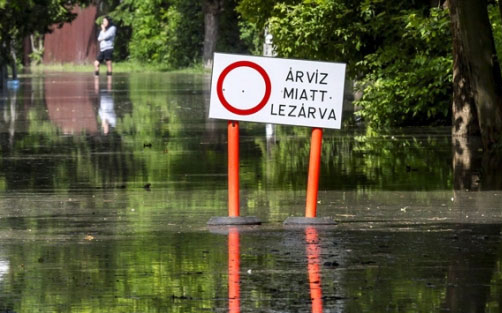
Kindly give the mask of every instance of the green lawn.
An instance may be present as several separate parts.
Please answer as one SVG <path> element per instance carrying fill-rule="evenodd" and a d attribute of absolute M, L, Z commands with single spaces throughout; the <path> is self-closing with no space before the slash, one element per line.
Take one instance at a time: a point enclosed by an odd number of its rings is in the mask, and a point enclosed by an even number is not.
<path fill-rule="evenodd" d="M 130 72 L 168 72 L 166 71 L 175 72 L 200 73 L 209 72 L 209 69 L 205 69 L 203 65 L 200 63 L 187 68 L 177 69 L 173 69 L 165 65 L 159 64 L 140 63 L 125 61 L 121 62 L 113 62 L 113 73 Z M 92 64 L 82 64 L 62 63 L 60 64 L 42 64 L 29 66 L 32 72 L 42 72 L 46 71 L 63 72 L 93 72 L 94 68 Z M 99 71 L 106 72 L 106 66 L 102 64 Z"/>

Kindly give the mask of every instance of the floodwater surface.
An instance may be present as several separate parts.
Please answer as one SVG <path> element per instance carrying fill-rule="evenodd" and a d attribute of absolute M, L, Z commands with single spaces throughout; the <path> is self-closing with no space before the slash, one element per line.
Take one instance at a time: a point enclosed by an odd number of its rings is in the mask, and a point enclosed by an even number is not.
<path fill-rule="evenodd" d="M 452 139 L 449 128 L 416 128 L 377 133 L 355 126 L 346 115 L 343 129 L 324 131 L 318 210 L 318 215 L 335 219 L 337 226 L 293 228 L 281 225 L 287 217 L 304 215 L 310 132 L 309 128 L 241 123 L 240 152 L 241 214 L 260 217 L 263 226 L 214 228 L 205 226 L 210 217 L 227 215 L 226 121 L 209 120 L 209 74 L 123 74 L 95 79 L 91 74 L 48 73 L 22 77 L 19 86 L 2 91 L 0 97 L 0 312 L 462 312 L 500 312 L 502 308 L 502 181 L 500 155 L 485 152 L 477 142 Z"/>

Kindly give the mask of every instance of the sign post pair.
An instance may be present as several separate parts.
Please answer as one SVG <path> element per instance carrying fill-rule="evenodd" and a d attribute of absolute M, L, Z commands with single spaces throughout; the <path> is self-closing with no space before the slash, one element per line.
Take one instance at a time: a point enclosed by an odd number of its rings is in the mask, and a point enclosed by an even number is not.
<path fill-rule="evenodd" d="M 312 132 L 305 217 L 288 218 L 284 224 L 334 224 L 331 220 L 317 217 L 317 200 L 323 128 L 340 129 L 345 77 L 345 64 L 323 62 L 214 53 L 209 118 L 228 120 L 228 166 L 229 216 L 212 218 L 207 224 L 214 225 L 235 225 L 260 224 L 256 217 L 241 217 L 239 210 L 239 121 L 313 127 Z"/>

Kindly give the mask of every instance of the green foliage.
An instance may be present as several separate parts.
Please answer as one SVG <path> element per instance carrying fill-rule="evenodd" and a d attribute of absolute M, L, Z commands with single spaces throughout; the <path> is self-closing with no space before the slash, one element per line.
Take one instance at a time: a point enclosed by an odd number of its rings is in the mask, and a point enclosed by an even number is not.
<path fill-rule="evenodd" d="M 497 5 L 489 5 L 488 8 L 489 16 L 492 27 L 493 37 L 494 37 L 495 45 L 499 62 L 499 64 L 501 59 L 502 61 L 502 20 L 500 15 L 500 11 Z"/>
<path fill-rule="evenodd" d="M 61 24 L 72 20 L 76 16 L 72 11 L 73 6 L 78 5 L 83 6 L 91 2 L 88 0 L 42 0 L 38 1 L 24 0 L 18 0 L 14 1 L 0 1 L 0 66 L 7 64 L 12 62 L 10 54 L 11 50 L 17 48 L 25 37 L 36 32 L 42 34 L 49 32 L 51 27 L 55 24 Z"/>
<path fill-rule="evenodd" d="M 72 11 L 73 6 L 78 5 L 84 6 L 91 2 L 88 0 L 43 0 L 39 1 L 21 0 L 5 2 L 4 4 L 0 3 L 0 34 L 3 40 L 7 39 L 6 34 L 12 35 L 16 33 L 23 37 L 36 31 L 40 33 L 44 33 L 48 32 L 53 24 L 61 24 L 72 20 L 76 16 Z"/>
<path fill-rule="evenodd" d="M 270 30 L 273 35 L 277 53 L 281 56 L 319 60 L 348 60 L 347 56 L 354 55 L 354 48 L 356 42 L 361 42 L 358 38 L 350 37 L 351 33 L 357 33 L 361 31 L 350 30 L 351 25 L 337 17 L 349 14 L 350 12 L 346 4 L 338 1 L 320 2 L 318 4 L 308 3 L 303 3 L 292 5 L 280 3 L 275 6 L 276 15 L 270 18 Z"/>
<path fill-rule="evenodd" d="M 258 28 L 257 24 L 252 23 L 245 21 L 239 21 L 240 39 L 246 44 L 248 48 L 250 53 L 254 55 L 262 55 L 263 51 L 263 47 L 264 39 L 263 31 Z"/>
<path fill-rule="evenodd" d="M 173 69 L 191 66 L 200 62 L 204 39 L 204 20 L 202 2 L 194 0 L 187 1 L 179 0 L 152 0 L 142 1 L 126 0 L 115 6 L 111 3 L 112 10 L 109 14 L 119 25 L 119 37 L 123 33 L 127 34 L 121 38 L 117 38 L 118 45 L 126 41 L 128 45 L 119 59 L 124 60 L 127 56 L 132 62 L 152 63 Z M 219 24 L 219 36 L 217 44 L 217 51 L 244 53 L 248 52 L 248 46 L 239 37 L 238 15 L 235 9 L 238 0 L 227 0 L 218 16 Z"/>
<path fill-rule="evenodd" d="M 219 27 L 218 29 L 219 37 L 217 41 L 216 50 L 220 52 L 235 53 L 247 53 L 250 49 L 249 42 L 241 39 L 240 34 L 240 30 L 239 17 L 237 11 L 235 10 L 238 0 L 225 0 L 223 9 L 219 17 Z"/>
<path fill-rule="evenodd" d="M 366 68 L 367 72 L 358 83 L 358 87 L 363 93 L 362 99 L 356 102 L 364 108 L 359 112 L 369 124 L 376 127 L 433 124 L 448 124 L 450 120 L 450 106 L 452 90 L 452 63 L 448 13 L 441 9 L 431 9 L 428 16 L 418 11 L 410 11 L 394 19 L 395 29 L 401 39 L 397 45 L 395 40 L 387 40 L 373 53 L 366 55 L 362 61 L 357 64 L 357 68 Z"/>
<path fill-rule="evenodd" d="M 132 34 L 128 46 L 131 60 L 140 62 L 163 63 L 175 68 L 188 66 L 196 62 L 200 55 L 203 32 L 203 19 L 201 6 L 199 1 L 191 0 L 192 1 L 171 0 L 167 1 L 155 0 L 139 1 L 125 0 L 110 13 L 120 26 L 131 30 Z"/>
<path fill-rule="evenodd" d="M 251 53 L 255 55 L 260 55 L 263 53 L 264 31 L 268 24 L 274 10 L 274 7 L 277 1 L 271 0 L 240 0 L 235 9 L 239 14 L 241 18 L 239 22 L 240 34 L 241 40 L 248 46 Z M 298 2 L 298 0 L 291 0 L 287 1 L 282 1 L 282 3 L 291 3 Z"/>
<path fill-rule="evenodd" d="M 358 87 L 363 93 L 363 98 L 356 103 L 364 108 L 360 113 L 372 127 L 435 124 L 449 124 L 449 107 L 452 73 L 451 42 L 448 11 L 437 8 L 430 8 L 428 3 L 421 3 L 397 1 L 365 0 L 352 1 L 346 0 L 304 0 L 295 2 L 289 1 L 276 2 L 271 9 L 261 18 L 253 17 L 249 12 L 259 12 L 250 4 L 246 7 L 250 10 L 245 11 L 239 6 L 242 16 L 250 23 L 254 21 L 270 24 L 270 30 L 274 37 L 275 48 L 278 55 L 284 57 L 343 62 L 348 64 L 348 78 L 358 81 Z"/>
<path fill-rule="evenodd" d="M 240 0 L 238 6 L 237 4 L 236 10 L 244 20 L 248 21 L 256 25 L 259 29 L 263 29 L 266 24 L 271 16 L 274 6 L 278 2 L 273 0 Z M 291 0 L 287 2 L 292 2 Z"/>

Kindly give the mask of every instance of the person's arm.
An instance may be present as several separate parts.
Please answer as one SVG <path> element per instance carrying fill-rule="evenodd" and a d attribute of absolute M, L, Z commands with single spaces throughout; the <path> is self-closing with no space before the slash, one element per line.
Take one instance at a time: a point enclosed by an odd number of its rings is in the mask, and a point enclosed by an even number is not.
<path fill-rule="evenodd" d="M 101 31 L 98 37 L 98 41 L 107 40 L 115 36 L 116 31 L 116 27 L 114 26 L 112 26 L 107 29 L 108 30 L 103 31 L 103 30 Z"/>

